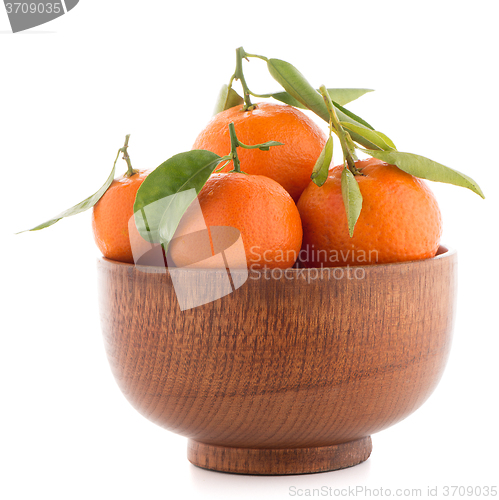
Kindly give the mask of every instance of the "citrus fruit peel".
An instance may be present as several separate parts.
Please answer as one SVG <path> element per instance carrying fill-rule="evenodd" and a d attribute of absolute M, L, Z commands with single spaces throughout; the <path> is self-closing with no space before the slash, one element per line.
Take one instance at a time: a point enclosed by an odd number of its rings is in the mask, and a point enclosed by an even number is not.
<path fill-rule="evenodd" d="M 142 184 L 137 192 L 134 207 L 135 220 L 137 228 L 142 237 L 152 243 L 160 243 L 166 251 L 176 231 L 182 217 L 192 202 L 199 194 L 209 178 L 222 163 L 229 161 L 233 162 L 234 167 L 232 171 L 238 173 L 244 173 L 241 168 L 237 148 L 268 150 L 272 147 L 283 145 L 278 141 L 269 141 L 258 144 L 247 145 L 240 142 L 237 138 L 234 124 L 230 123 L 228 127 L 231 140 L 230 153 L 222 156 L 204 149 L 196 149 L 175 155 L 164 162 L 152 172 Z"/>

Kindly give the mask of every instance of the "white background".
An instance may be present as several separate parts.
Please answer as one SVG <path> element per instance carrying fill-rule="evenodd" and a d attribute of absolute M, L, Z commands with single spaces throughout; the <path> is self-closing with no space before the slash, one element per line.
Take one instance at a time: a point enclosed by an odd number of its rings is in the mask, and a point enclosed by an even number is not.
<path fill-rule="evenodd" d="M 497 298 L 498 140 L 497 11 L 494 0 L 397 2 L 393 1 L 239 2 L 146 2 L 126 0 L 82 0 L 76 8 L 58 20 L 24 33 L 12 35 L 5 11 L 0 5 L 0 161 L 4 218 L 2 224 L 2 327 L 0 351 L 0 499 L 47 499 L 288 498 L 293 488 L 356 488 L 421 488 L 424 497 L 428 487 L 438 486 L 442 498 L 444 485 L 498 486 L 498 355 Z M 337 472 L 291 477 L 249 477 L 209 472 L 194 467 L 186 460 L 186 440 L 155 426 L 135 412 L 120 393 L 109 370 L 101 339 L 96 292 L 96 260 L 99 253 L 92 240 L 89 212 L 61 221 L 44 231 L 14 235 L 45 220 L 87 197 L 103 184 L 126 133 L 131 133 L 130 152 L 135 168 L 153 168 L 175 153 L 188 150 L 211 114 L 217 92 L 233 73 L 236 48 L 242 45 L 249 52 L 285 59 L 299 68 L 315 86 L 374 88 L 372 92 L 349 107 L 393 139 L 399 150 L 425 155 L 472 176 L 488 197 L 484 200 L 462 188 L 432 183 L 444 216 L 444 242 L 459 250 L 459 298 L 453 349 L 443 380 L 427 403 L 408 419 L 374 436 L 372 458 L 357 467 Z M 261 93 L 278 90 L 259 60 L 244 66 L 250 87 Z M 120 159 L 119 174 L 126 168 Z"/>

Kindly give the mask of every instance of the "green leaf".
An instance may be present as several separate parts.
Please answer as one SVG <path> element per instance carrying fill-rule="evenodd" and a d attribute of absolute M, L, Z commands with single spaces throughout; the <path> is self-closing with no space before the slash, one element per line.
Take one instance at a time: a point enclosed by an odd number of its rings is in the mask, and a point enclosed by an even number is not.
<path fill-rule="evenodd" d="M 342 89 L 328 88 L 327 90 L 332 100 L 338 104 L 343 106 L 369 92 L 374 91 L 370 89 Z M 286 104 L 302 109 L 309 109 L 296 99 L 286 92 L 279 92 L 270 95 L 275 99 Z"/>
<path fill-rule="evenodd" d="M 239 104 L 243 104 L 244 100 L 240 95 L 226 84 L 221 87 L 214 109 L 213 114 L 215 115 L 225 110 L 235 106 Z"/>
<path fill-rule="evenodd" d="M 390 148 L 395 150 L 397 149 L 395 145 L 391 139 L 383 133 L 379 131 L 376 131 L 376 132 L 385 142 Z"/>
<path fill-rule="evenodd" d="M 338 117 L 340 121 L 344 121 L 356 124 L 360 124 L 369 129 L 374 130 L 374 127 L 373 127 L 359 116 L 353 113 L 337 103 L 337 102 L 333 101 L 334 106 Z"/>
<path fill-rule="evenodd" d="M 327 90 L 333 102 L 343 106 L 357 99 L 367 93 L 374 91 L 371 89 L 364 89 L 348 88 L 344 89 L 328 88 Z"/>
<path fill-rule="evenodd" d="M 484 198 L 484 194 L 476 182 L 468 176 L 464 174 L 422 156 L 413 154 L 396 151 L 364 150 L 363 151 L 371 156 L 396 166 L 402 170 L 416 177 L 433 181 L 447 183 L 467 188 Z"/>
<path fill-rule="evenodd" d="M 333 154 L 333 140 L 330 135 L 313 169 L 311 176 L 311 178 L 317 186 L 322 186 L 327 179 L 330 165 L 332 160 Z"/>
<path fill-rule="evenodd" d="M 288 104 L 295 105 L 293 99 L 299 103 L 312 111 L 329 124 L 329 114 L 324 100 L 319 92 L 313 88 L 301 73 L 291 64 L 278 59 L 269 59 L 267 65 L 271 76 L 282 86 L 292 99 L 286 98 Z M 339 121 L 355 124 L 359 124 L 374 130 L 368 123 L 333 100 L 333 104 L 335 108 Z M 363 136 L 352 130 L 350 132 L 351 139 L 369 149 L 379 149 L 378 145 L 370 141 Z"/>
<path fill-rule="evenodd" d="M 334 108 L 337 116 L 340 122 L 344 124 L 347 123 L 365 128 L 365 129 L 374 130 L 372 126 L 360 117 L 333 101 Z M 358 133 L 350 129 L 349 134 L 352 140 L 362 145 L 367 148 L 372 149 L 379 149 L 379 146 L 372 142 L 368 140 L 365 136 Z"/>
<path fill-rule="evenodd" d="M 326 121 L 329 122 L 329 116 L 327 108 L 321 95 L 314 89 L 300 72 L 291 64 L 278 59 L 269 59 L 267 63 L 268 68 L 271 75 L 287 92 L 292 97 Z"/>
<path fill-rule="evenodd" d="M 340 120 L 341 125 L 348 130 L 356 133 L 377 146 L 383 150 L 391 150 L 396 148 L 392 147 L 393 143 L 385 136 L 374 130 L 369 129 L 361 125 L 355 123 L 349 122 L 341 122 Z M 388 142 L 385 140 L 388 139 Z"/>
<path fill-rule="evenodd" d="M 346 210 L 349 232 L 351 238 L 353 235 L 355 225 L 361 212 L 363 198 L 358 184 L 354 176 L 349 169 L 345 167 L 342 172 L 341 179 L 341 188 L 344 205 Z"/>
<path fill-rule="evenodd" d="M 167 247 L 177 228 L 181 218 L 187 208 L 200 191 L 222 158 L 214 153 L 204 150 L 192 150 L 174 156 L 164 162 L 147 176 L 137 192 L 134 207 L 135 222 L 138 230 L 142 237 L 152 243 L 163 243 Z"/>
<path fill-rule="evenodd" d="M 269 71 L 272 76 L 286 91 L 290 96 L 324 120 L 329 124 L 329 115 L 326 104 L 320 93 L 315 90 L 298 70 L 291 64 L 278 59 L 269 59 L 267 64 Z M 369 124 L 344 108 L 338 104 L 333 102 L 335 106 L 338 118 L 341 121 L 353 123 L 360 123 L 368 128 L 372 128 Z M 377 145 L 367 140 L 363 137 L 352 131 L 350 135 L 354 141 L 370 149 L 378 149 Z"/>
<path fill-rule="evenodd" d="M 111 172 L 103 186 L 95 193 L 81 202 L 59 214 L 53 218 L 31 229 L 22 231 L 16 234 L 28 231 L 36 231 L 51 226 L 61 219 L 67 217 L 75 215 L 85 211 L 93 207 L 105 193 L 114 179 L 116 163 L 120 153 L 121 153 L 121 148 L 116 158 Z"/>
<path fill-rule="evenodd" d="M 278 92 L 280 93 L 275 93 L 271 95 L 271 97 L 279 101 L 284 103 L 300 109 L 308 109 L 307 106 L 303 105 L 301 102 L 294 98 L 287 92 Z"/>

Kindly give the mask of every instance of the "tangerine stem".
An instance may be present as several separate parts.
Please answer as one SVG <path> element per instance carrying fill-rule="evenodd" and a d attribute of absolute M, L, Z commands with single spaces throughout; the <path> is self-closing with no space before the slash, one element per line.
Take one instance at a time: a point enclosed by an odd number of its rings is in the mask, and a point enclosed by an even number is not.
<path fill-rule="evenodd" d="M 346 133 L 343 128 L 337 116 L 330 96 L 324 84 L 319 89 L 327 107 L 330 117 L 330 131 L 332 126 L 339 138 L 342 149 L 344 158 L 350 171 L 355 175 L 359 175 L 360 171 L 355 166 L 356 155 L 349 146 Z"/>
<path fill-rule="evenodd" d="M 266 62 L 268 62 L 269 59 L 264 56 L 255 54 L 250 54 L 245 52 L 245 57 L 247 58 L 249 57 L 258 58 Z"/>
<path fill-rule="evenodd" d="M 232 171 L 234 172 L 241 173 L 240 162 L 237 152 L 237 147 L 239 146 L 239 142 L 236 135 L 234 124 L 232 121 L 229 125 L 229 132 L 231 144 L 231 156 L 233 163 L 234 167 Z"/>
<path fill-rule="evenodd" d="M 126 173 L 125 172 L 125 177 L 130 177 L 138 172 L 138 171 L 132 168 L 130 157 L 129 158 L 127 147 L 128 149 L 128 144 L 130 136 L 130 134 L 127 134 L 125 140 L 124 146 L 120 150 L 123 154 L 123 159 L 126 161 L 128 169 Z"/>
<path fill-rule="evenodd" d="M 243 88 L 244 100 L 244 111 L 253 109 L 256 107 L 251 102 L 250 95 L 251 93 L 247 85 L 244 75 L 242 67 L 242 63 L 243 59 L 247 59 L 247 56 L 242 46 L 236 49 L 236 67 L 235 72 L 231 80 L 233 79 L 240 80 L 241 84 Z"/>

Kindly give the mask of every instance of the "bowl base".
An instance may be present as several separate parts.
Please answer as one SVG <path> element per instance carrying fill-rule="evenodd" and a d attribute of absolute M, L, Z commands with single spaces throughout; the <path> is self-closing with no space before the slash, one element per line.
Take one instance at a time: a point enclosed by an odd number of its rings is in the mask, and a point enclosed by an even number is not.
<path fill-rule="evenodd" d="M 366 460 L 370 456 L 372 449 L 372 442 L 369 436 L 357 440 L 335 445 L 319 447 L 286 449 L 241 448 L 210 445 L 189 439 L 187 456 L 189 461 L 198 467 L 221 472 L 258 475 L 278 475 L 316 473 L 336 470 L 354 466 Z"/>

